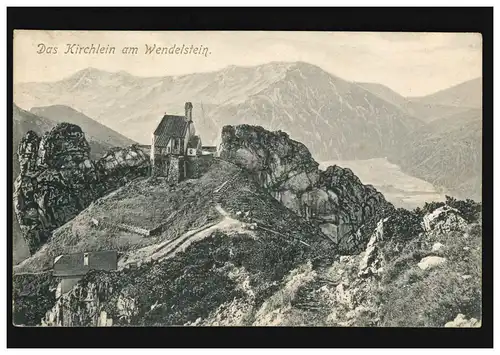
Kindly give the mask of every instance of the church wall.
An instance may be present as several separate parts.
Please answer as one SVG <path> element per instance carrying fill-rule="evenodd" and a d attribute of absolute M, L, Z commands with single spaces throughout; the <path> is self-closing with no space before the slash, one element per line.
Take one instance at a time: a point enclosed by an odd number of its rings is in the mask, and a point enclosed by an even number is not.
<path fill-rule="evenodd" d="M 175 156 L 171 156 L 170 159 L 169 168 L 168 166 L 167 182 L 170 184 L 175 184 L 179 182 L 180 178 L 180 163 L 179 158 Z"/>

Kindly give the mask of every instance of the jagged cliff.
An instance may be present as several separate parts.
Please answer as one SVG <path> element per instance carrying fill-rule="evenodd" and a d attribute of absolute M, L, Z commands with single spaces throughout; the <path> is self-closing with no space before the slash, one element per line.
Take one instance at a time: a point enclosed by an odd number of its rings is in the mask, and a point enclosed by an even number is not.
<path fill-rule="evenodd" d="M 52 231 L 73 218 L 93 201 L 131 180 L 146 175 L 149 167 L 149 158 L 139 149 L 134 147 L 113 149 L 96 162 L 90 159 L 90 147 L 80 127 L 72 124 L 60 123 L 41 137 L 29 130 L 21 140 L 17 152 L 21 172 L 15 181 L 14 194 L 14 203 L 15 211 L 23 235 L 32 254 L 44 244 Z"/>
<path fill-rule="evenodd" d="M 368 222 L 376 223 L 387 210 L 394 208 L 372 185 L 364 185 L 352 171 L 338 166 L 330 166 L 324 171 L 318 170 L 318 164 L 304 145 L 289 138 L 288 134 L 280 131 L 270 132 L 258 126 L 239 125 L 237 126 L 225 126 L 222 131 L 222 140 L 220 148 L 220 156 L 252 172 L 261 185 L 283 204 L 298 214 L 317 223 L 325 234 L 335 240 L 341 250 L 351 252 L 359 249 L 366 242 L 367 235 L 358 230 Z"/>

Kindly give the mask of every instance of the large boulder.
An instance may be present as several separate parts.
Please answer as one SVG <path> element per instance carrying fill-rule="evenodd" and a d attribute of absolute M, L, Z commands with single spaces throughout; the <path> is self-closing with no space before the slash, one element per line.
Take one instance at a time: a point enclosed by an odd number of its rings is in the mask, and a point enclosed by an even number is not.
<path fill-rule="evenodd" d="M 321 171 L 307 148 L 302 143 L 292 140 L 284 131 L 270 132 L 259 126 L 239 125 L 237 126 L 225 126 L 222 131 L 222 138 L 219 151 L 221 158 L 229 161 L 245 169 L 254 175 L 255 179 L 273 196 L 291 210 L 317 224 L 328 237 L 337 243 L 340 251 L 353 252 L 364 248 L 371 233 L 360 233 L 358 229 L 369 221 L 376 223 L 383 215 L 383 211 L 393 206 L 372 186 L 363 184 L 351 170 L 332 165 L 325 171 Z"/>
<path fill-rule="evenodd" d="M 14 182 L 14 208 L 23 236 L 32 255 L 50 236 L 52 231 L 70 220 L 97 198 L 135 178 L 146 175 L 149 167 L 149 159 L 141 150 L 133 146 L 128 148 L 114 149 L 97 161 L 90 160 L 90 147 L 80 127 L 66 123 L 60 123 L 41 138 L 30 130 L 22 139 L 17 151 L 20 167 L 20 174 Z"/>
<path fill-rule="evenodd" d="M 432 212 L 425 215 L 423 219 L 423 224 L 424 230 L 428 233 L 434 233 L 443 234 L 447 233 L 451 231 L 463 231 L 467 228 L 467 223 L 465 219 L 460 216 L 460 212 L 458 210 L 447 205 L 438 208 Z"/>
<path fill-rule="evenodd" d="M 429 270 L 433 269 L 442 265 L 446 262 L 447 259 L 442 257 L 436 256 L 428 256 L 421 259 L 422 260 L 418 263 L 418 267 L 423 270 Z"/>
<path fill-rule="evenodd" d="M 474 318 L 466 319 L 465 315 L 461 314 L 458 314 L 456 318 L 452 321 L 446 323 L 444 327 L 451 328 L 472 328 L 481 327 L 481 321 L 478 320 Z"/>
<path fill-rule="evenodd" d="M 441 243 L 437 242 L 438 243 L 434 243 L 432 247 L 432 252 L 438 252 L 442 251 L 445 247 L 445 245 Z"/>

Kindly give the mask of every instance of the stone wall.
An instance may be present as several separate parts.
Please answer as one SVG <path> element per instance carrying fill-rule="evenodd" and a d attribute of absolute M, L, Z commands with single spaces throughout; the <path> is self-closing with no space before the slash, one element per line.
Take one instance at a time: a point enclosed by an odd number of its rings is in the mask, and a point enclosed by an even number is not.
<path fill-rule="evenodd" d="M 166 177 L 168 173 L 169 165 L 169 157 L 164 155 L 158 154 L 156 154 L 154 158 L 154 163 L 151 168 L 151 175 L 154 176 L 159 176 Z"/>
<path fill-rule="evenodd" d="M 150 230 L 143 228 L 123 223 L 113 223 L 105 221 L 102 221 L 98 224 L 103 224 L 112 227 L 119 228 L 118 229 L 134 233 L 140 235 L 148 237 L 150 236 Z"/>
<path fill-rule="evenodd" d="M 168 170 L 167 180 L 169 184 L 175 184 L 179 182 L 180 178 L 180 161 L 178 157 L 171 155 Z"/>

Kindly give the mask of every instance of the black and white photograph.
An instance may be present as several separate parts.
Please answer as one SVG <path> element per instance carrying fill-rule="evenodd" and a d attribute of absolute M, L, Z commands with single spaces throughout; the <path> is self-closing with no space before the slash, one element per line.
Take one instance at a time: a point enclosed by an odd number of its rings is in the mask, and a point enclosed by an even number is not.
<path fill-rule="evenodd" d="M 197 327 L 482 328 L 483 320 L 483 35 L 473 32 L 282 31 L 245 31 L 63 30 L 15 29 L 13 33 L 12 82 L 12 160 L 10 208 L 12 267 L 12 324 L 16 327 Z"/>

